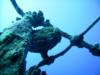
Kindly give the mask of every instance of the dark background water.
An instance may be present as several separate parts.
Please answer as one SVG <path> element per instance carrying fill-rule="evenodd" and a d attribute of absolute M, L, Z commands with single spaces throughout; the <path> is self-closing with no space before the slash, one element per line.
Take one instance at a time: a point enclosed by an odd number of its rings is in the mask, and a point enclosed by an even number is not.
<path fill-rule="evenodd" d="M 100 0 L 17 0 L 18 5 L 26 12 L 30 10 L 31 11 L 35 11 L 42 10 L 44 13 L 45 18 L 50 19 L 51 22 L 54 26 L 59 28 L 68 33 L 72 35 L 75 35 L 80 33 L 86 29 L 99 15 L 100 17 Z M 47 71 L 48 75 L 100 75 L 100 57 L 93 56 L 87 49 L 83 48 L 82 49 L 75 47 L 74 47 L 68 51 L 65 55 L 59 58 L 51 65 L 50 66 L 46 66 L 42 67 L 42 69 Z M 11 23 L 13 20 L 14 22 L 16 17 L 20 17 L 16 12 L 13 7 L 9 0 L 0 0 L 0 31 L 1 31 L 6 27 L 11 26 Z M 85 36 L 85 40 L 91 44 L 100 43 L 100 22 L 98 22 L 96 26 L 90 31 Z M 27 69 L 31 66 L 38 63 L 41 59 L 40 55 L 35 53 L 31 53 L 29 52 L 26 61 L 27 59 Z M 49 55 L 53 55 L 60 52 L 61 51 L 69 44 L 69 41 L 63 38 L 62 39 L 61 43 L 60 43 L 54 48 L 50 51 L 49 50 Z"/>

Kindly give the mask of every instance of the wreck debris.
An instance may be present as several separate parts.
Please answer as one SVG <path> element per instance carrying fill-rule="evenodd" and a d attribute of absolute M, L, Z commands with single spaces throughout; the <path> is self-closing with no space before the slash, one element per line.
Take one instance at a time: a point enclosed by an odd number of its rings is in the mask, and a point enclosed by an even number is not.
<path fill-rule="evenodd" d="M 14 7 L 17 12 L 22 18 L 16 18 L 16 22 L 15 23 L 14 22 L 12 27 L 4 29 L 5 30 L 1 33 L 0 34 L 0 74 L 3 75 L 46 75 L 46 73 L 45 71 L 41 71 L 40 68 L 41 67 L 45 65 L 49 65 L 53 63 L 54 63 L 55 59 L 65 54 L 71 47 L 76 46 L 79 48 L 83 48 L 84 47 L 88 49 L 92 54 L 96 56 L 100 56 L 100 48 L 99 44 L 92 45 L 92 44 L 87 43 L 84 39 L 85 34 L 100 20 L 100 17 L 97 18 L 84 32 L 78 35 L 73 36 L 68 34 L 69 33 L 64 32 L 58 28 L 54 27 L 50 22 L 49 20 L 45 20 L 44 16 L 42 11 L 36 12 L 29 12 L 31 11 L 24 13 L 23 11 L 17 4 L 15 0 L 11 0 L 12 3 Z M 27 54 L 28 50 L 29 51 L 37 53 L 40 53 L 43 58 L 43 60 L 41 62 L 34 66 L 34 64 L 27 72 L 26 69 L 25 70 L 27 61 L 25 61 Z M 58 44 L 61 40 L 62 36 L 63 37 L 70 40 L 70 45 L 64 49 L 64 50 L 57 54 L 52 56 L 48 56 L 48 51 Z M 32 29 L 33 26 L 35 28 L 40 26 L 44 26 L 42 27 L 44 28 L 37 30 Z"/>
<path fill-rule="evenodd" d="M 10 0 L 12 3 L 14 7 L 19 15 L 24 16 L 25 13 L 23 11 L 17 4 L 15 0 Z"/>

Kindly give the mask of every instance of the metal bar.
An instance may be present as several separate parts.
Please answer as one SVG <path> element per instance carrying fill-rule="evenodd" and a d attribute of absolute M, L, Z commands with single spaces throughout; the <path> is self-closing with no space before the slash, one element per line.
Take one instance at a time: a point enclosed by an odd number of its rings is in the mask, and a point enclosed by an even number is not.
<path fill-rule="evenodd" d="M 24 16 L 25 13 L 23 11 L 18 5 L 15 0 L 10 0 L 15 9 L 19 15 Z"/>
<path fill-rule="evenodd" d="M 93 28 L 100 19 L 100 17 L 98 17 L 86 30 L 82 33 L 80 34 L 83 36 L 92 28 Z"/>

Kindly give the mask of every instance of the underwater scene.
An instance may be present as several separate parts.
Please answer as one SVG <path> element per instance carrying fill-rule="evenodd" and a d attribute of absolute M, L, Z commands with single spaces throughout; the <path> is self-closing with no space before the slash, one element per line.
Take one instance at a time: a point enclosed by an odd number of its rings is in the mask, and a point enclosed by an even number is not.
<path fill-rule="evenodd" d="M 0 75 L 100 75 L 100 0 L 0 0 Z"/>

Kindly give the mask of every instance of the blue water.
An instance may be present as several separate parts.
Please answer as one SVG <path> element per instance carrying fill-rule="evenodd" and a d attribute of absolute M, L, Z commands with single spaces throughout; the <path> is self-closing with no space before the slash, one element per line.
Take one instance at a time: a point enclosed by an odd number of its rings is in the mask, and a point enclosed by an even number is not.
<path fill-rule="evenodd" d="M 99 15 L 100 17 L 100 0 L 17 0 L 18 5 L 26 12 L 30 10 L 31 11 L 35 11 L 42 10 L 44 13 L 45 18 L 50 19 L 51 23 L 56 27 L 57 27 L 66 32 L 72 35 L 75 35 L 80 33 L 86 29 Z M 73 47 L 63 56 L 57 59 L 53 64 L 49 66 L 45 66 L 40 69 L 45 70 L 46 70 L 47 74 L 50 75 L 100 75 L 100 57 L 93 56 L 87 49 L 84 48 L 80 49 L 82 48 Z M 16 12 L 13 7 L 9 0 L 0 0 L 0 31 L 1 31 L 6 27 L 11 26 L 11 23 L 13 20 L 14 22 L 16 17 L 20 17 Z M 85 40 L 90 43 L 92 44 L 99 43 L 100 45 L 100 22 L 98 22 L 94 28 L 85 35 Z M 42 60 L 39 54 L 33 53 L 28 53 L 27 60 L 26 58 L 27 64 L 27 69 L 31 66 L 38 63 L 41 59 Z M 50 52 L 49 50 L 49 55 L 53 55 L 60 52 L 61 51 L 66 47 L 68 46 L 69 42 L 67 39 L 62 38 L 61 44 L 60 42 L 55 48 L 53 48 Z"/>

